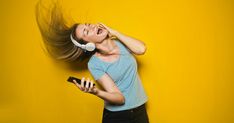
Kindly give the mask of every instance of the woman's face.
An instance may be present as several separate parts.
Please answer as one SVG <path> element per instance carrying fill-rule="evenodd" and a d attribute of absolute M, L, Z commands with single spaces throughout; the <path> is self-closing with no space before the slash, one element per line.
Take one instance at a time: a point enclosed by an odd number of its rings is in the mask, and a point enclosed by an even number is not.
<path fill-rule="evenodd" d="M 108 31 L 103 27 L 97 24 L 79 24 L 76 29 L 76 32 L 75 33 L 78 39 L 83 39 L 85 41 L 95 43 L 99 43 L 103 41 L 107 36 L 108 35 Z"/>

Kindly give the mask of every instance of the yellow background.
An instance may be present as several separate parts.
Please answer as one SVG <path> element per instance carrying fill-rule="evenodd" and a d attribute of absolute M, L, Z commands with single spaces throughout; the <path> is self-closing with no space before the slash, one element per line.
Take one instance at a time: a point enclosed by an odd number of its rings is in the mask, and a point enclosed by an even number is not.
<path fill-rule="evenodd" d="M 234 84 L 233 53 L 233 41 L 234 3 L 230 0 L 160 0 L 118 0 L 114 1 L 108 0 L 63 0 L 62 4 L 67 13 L 71 15 L 76 21 L 85 22 L 102 22 L 111 27 L 119 31 L 142 40 L 146 43 L 148 49 L 145 55 L 137 57 L 139 64 L 139 72 L 144 86 L 149 98 L 147 105 L 148 114 L 151 123 L 233 123 L 234 119 L 233 82 Z M 72 84 L 66 82 L 67 77 L 71 75 L 79 77 L 92 77 L 88 71 L 77 68 L 70 69 L 60 64 L 53 61 L 46 55 L 42 49 L 42 40 L 38 28 L 36 24 L 34 10 L 37 0 L 1 0 L 0 5 L 0 71 L 0 123 L 100 123 L 102 118 L 103 102 L 101 99 L 89 94 L 85 94 L 80 91 Z"/>

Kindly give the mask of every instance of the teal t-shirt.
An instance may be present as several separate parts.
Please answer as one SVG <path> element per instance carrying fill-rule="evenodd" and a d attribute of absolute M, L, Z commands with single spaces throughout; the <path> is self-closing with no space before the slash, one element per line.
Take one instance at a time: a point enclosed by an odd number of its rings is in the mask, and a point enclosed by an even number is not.
<path fill-rule="evenodd" d="M 88 63 L 88 68 L 92 75 L 95 80 L 98 80 L 105 73 L 109 75 L 115 83 L 124 96 L 125 98 L 125 104 L 123 105 L 114 105 L 107 102 L 105 102 L 105 108 L 111 111 L 120 111 L 134 108 L 139 106 L 143 104 L 147 101 L 147 97 L 143 88 L 137 69 L 137 63 L 134 57 L 126 47 L 121 42 L 114 40 L 115 44 L 116 43 L 120 50 L 120 55 L 119 59 L 113 62 L 106 62 L 93 55 L 90 59 Z"/>

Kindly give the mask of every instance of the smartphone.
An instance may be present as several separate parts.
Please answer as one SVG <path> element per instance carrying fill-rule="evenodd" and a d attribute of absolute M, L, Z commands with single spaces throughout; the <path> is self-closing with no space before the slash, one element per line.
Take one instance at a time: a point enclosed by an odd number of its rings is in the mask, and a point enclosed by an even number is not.
<path fill-rule="evenodd" d="M 79 84 L 81 84 L 81 79 L 79 79 L 75 77 L 70 76 L 67 80 L 69 82 L 74 83 L 73 80 L 77 80 L 75 81 Z M 84 81 L 84 85 L 86 86 L 86 81 Z M 90 88 L 90 84 L 89 82 L 89 86 Z M 92 85 L 95 86 L 95 84 Z"/>

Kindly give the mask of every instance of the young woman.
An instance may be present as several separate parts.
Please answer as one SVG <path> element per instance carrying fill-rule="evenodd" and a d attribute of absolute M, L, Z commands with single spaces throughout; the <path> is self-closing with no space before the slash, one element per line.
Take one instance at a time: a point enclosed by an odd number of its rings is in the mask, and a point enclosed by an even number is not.
<path fill-rule="evenodd" d="M 102 123 L 148 123 L 148 116 L 146 111 L 145 104 L 147 102 L 147 98 L 137 71 L 137 63 L 133 54 L 138 55 L 143 55 L 146 50 L 145 44 L 141 41 L 123 34 L 101 23 L 98 24 L 76 23 L 70 27 L 66 25 L 66 22 L 61 12 L 61 8 L 56 4 L 50 9 L 45 9 L 39 1 L 36 7 L 36 17 L 39 28 L 48 53 L 54 58 L 69 61 L 74 61 L 88 59 L 88 68 L 96 82 L 103 88 L 101 89 L 97 88 L 89 78 L 82 78 L 81 85 L 74 81 L 75 85 L 83 92 L 90 93 L 104 100 L 105 104 Z M 84 85 L 84 80 L 87 83 Z"/>

